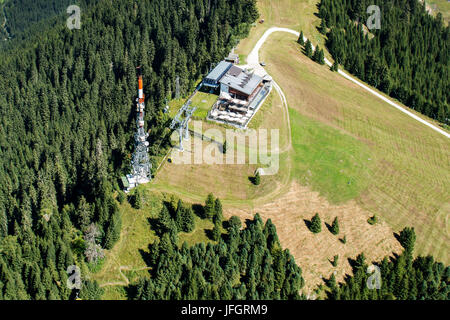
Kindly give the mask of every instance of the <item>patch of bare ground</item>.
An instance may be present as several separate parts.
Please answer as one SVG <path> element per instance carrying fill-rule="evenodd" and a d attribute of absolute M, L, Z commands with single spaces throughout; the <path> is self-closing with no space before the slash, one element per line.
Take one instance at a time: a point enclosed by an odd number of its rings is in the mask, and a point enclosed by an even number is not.
<path fill-rule="evenodd" d="M 368 262 L 378 261 L 387 256 L 391 256 L 393 252 L 397 253 L 401 252 L 402 248 L 394 236 L 394 232 L 383 220 L 375 225 L 368 224 L 367 220 L 372 214 L 364 210 L 353 200 L 344 204 L 336 205 L 331 204 L 317 192 L 313 192 L 309 187 L 300 186 L 297 182 L 292 182 L 289 191 L 270 203 L 258 205 L 251 209 L 225 207 L 225 214 L 227 218 L 233 215 L 237 215 L 242 219 L 251 219 L 255 213 L 259 213 L 264 221 L 270 218 L 275 225 L 282 247 L 288 249 L 294 257 L 297 263 L 302 269 L 305 282 L 304 293 L 311 293 L 318 285 L 324 283 L 321 277 L 328 278 L 334 271 L 338 282 L 343 281 L 345 274 L 352 274 L 348 258 L 354 258 L 363 251 Z M 319 213 L 322 223 L 322 231 L 314 235 L 308 228 L 306 222 L 310 220 L 315 213 Z M 325 223 L 330 225 L 336 216 L 339 221 L 340 233 L 336 236 L 329 231 Z M 337 267 L 333 267 L 332 262 L 334 255 L 339 255 Z M 346 244 L 339 241 L 346 235 Z"/>

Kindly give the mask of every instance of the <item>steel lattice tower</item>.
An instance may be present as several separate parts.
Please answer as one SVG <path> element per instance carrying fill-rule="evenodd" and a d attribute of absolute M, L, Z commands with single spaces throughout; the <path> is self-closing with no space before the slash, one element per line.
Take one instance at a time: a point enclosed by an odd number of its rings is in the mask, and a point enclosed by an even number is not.
<path fill-rule="evenodd" d="M 145 97 L 143 91 L 143 79 L 141 74 L 139 74 L 138 83 L 138 98 L 136 99 L 137 105 L 136 111 L 137 113 L 136 119 L 137 131 L 135 134 L 135 151 L 134 151 L 131 163 L 132 169 L 132 177 L 129 178 L 134 178 L 135 185 L 146 183 L 151 180 L 151 165 L 148 153 L 148 149 L 149 143 L 147 139 L 149 135 L 146 133 L 144 128 L 145 124 L 144 120 L 145 112 Z"/>

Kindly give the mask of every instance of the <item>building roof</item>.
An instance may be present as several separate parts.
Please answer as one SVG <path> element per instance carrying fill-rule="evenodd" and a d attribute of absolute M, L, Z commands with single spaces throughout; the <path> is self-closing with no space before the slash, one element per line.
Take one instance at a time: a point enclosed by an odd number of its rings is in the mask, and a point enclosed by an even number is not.
<path fill-rule="evenodd" d="M 258 85 L 262 82 L 263 78 L 253 73 L 248 73 L 236 66 L 232 66 L 226 74 L 222 78 L 220 81 L 221 84 L 227 85 L 231 88 L 238 91 L 243 93 L 249 95 L 256 89 Z"/>
<path fill-rule="evenodd" d="M 122 176 L 121 179 L 122 184 L 124 188 L 129 188 L 130 186 L 128 179 L 126 177 Z"/>
<path fill-rule="evenodd" d="M 222 61 L 207 75 L 206 79 L 208 79 L 212 80 L 216 82 L 219 82 L 220 78 L 231 68 L 232 64 L 232 63 L 224 61 Z"/>

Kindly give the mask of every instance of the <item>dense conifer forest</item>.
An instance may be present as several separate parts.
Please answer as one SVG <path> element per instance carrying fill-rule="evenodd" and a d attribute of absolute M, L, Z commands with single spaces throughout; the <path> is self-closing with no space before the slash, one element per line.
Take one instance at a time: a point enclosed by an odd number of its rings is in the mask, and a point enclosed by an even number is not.
<path fill-rule="evenodd" d="M 205 203 L 203 219 L 213 219 L 215 226 L 209 236 L 218 243 L 200 243 L 190 247 L 185 242 L 179 247 L 177 232 L 183 231 L 187 215 L 182 213 L 190 210 L 180 201 L 176 208 L 166 204 L 162 209 L 153 229 L 156 230 L 161 240 L 150 245 L 147 260 L 150 270 L 151 277 L 142 279 L 136 284 L 130 286 L 128 292 L 129 298 L 148 300 L 161 299 L 165 300 L 196 299 L 250 300 L 267 299 L 300 299 L 300 290 L 304 284 L 300 269 L 288 250 L 282 250 L 275 227 L 269 218 L 265 224 L 257 213 L 253 220 L 247 220 L 245 227 L 241 229 L 241 220 L 235 216 L 226 221 L 222 220 L 220 199 L 213 202 Z M 218 230 L 217 238 L 214 230 Z"/>
<path fill-rule="evenodd" d="M 7 0 L 3 6 L 3 13 L 7 22 L 5 26 L 10 37 L 12 38 L 16 37 L 27 30 L 35 24 L 41 21 L 45 21 L 54 17 L 66 12 L 66 8 L 73 2 L 69 0 L 37 0 L 33 1 L 23 0 Z"/>
<path fill-rule="evenodd" d="M 323 21 L 319 30 L 327 35 L 327 47 L 335 60 L 353 74 L 373 86 L 399 100 L 406 105 L 430 117 L 445 123 L 450 123 L 450 115 L 448 97 L 450 90 L 449 76 L 450 58 L 449 54 L 450 32 L 449 26 L 444 25 L 440 12 L 436 18 L 426 12 L 423 4 L 416 0 L 321 0 L 319 6 L 319 15 Z M 368 29 L 367 22 L 370 15 L 366 12 L 369 5 L 379 5 L 381 15 L 381 29 Z"/>
<path fill-rule="evenodd" d="M 205 0 L 115 1 L 102 0 L 92 7 L 82 8 L 82 29 L 68 30 L 64 21 L 37 37 L 30 37 L 0 54 L 0 199 L 0 299 L 67 299 L 70 293 L 65 284 L 67 266 L 85 260 L 95 260 L 102 248 L 111 248 L 119 236 L 121 224 L 120 212 L 112 195 L 120 175 L 129 171 L 130 156 L 133 146 L 134 120 L 134 103 L 137 87 L 136 66 L 142 65 L 147 102 L 147 128 L 151 129 L 151 155 L 157 155 L 156 145 L 160 144 L 168 120 L 162 113 L 164 99 L 173 97 L 176 76 L 180 77 L 182 93 L 186 93 L 210 66 L 224 57 L 240 37 L 244 36 L 258 15 L 254 1 Z M 168 145 L 163 141 L 161 148 Z"/>

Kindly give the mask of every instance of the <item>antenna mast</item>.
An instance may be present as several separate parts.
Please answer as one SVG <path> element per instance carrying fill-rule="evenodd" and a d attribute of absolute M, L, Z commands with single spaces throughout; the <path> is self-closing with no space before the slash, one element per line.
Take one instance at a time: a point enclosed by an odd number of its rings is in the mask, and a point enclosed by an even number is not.
<path fill-rule="evenodd" d="M 143 89 L 143 77 L 141 71 L 141 67 L 137 67 L 138 71 L 138 97 L 136 100 L 136 122 L 137 130 L 135 134 L 135 150 L 133 154 L 131 163 L 132 169 L 132 174 L 127 175 L 127 179 L 129 184 L 128 190 L 141 184 L 151 181 L 151 165 L 148 154 L 148 149 L 149 143 L 147 139 L 149 135 L 145 130 L 145 123 L 144 119 L 145 113 L 145 97 Z"/>

